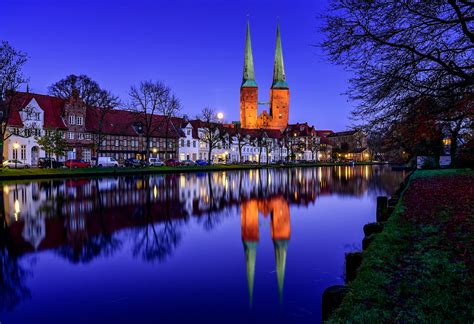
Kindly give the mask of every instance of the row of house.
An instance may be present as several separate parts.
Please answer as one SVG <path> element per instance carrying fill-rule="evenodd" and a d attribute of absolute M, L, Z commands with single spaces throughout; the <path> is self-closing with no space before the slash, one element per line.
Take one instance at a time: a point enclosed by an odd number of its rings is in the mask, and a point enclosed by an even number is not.
<path fill-rule="evenodd" d="M 100 108 L 88 107 L 79 96 L 79 92 L 75 92 L 68 100 L 46 95 L 27 93 L 18 93 L 7 120 L 9 134 L 4 142 L 3 155 L 4 159 L 15 159 L 23 161 L 33 166 L 37 165 L 40 157 L 45 157 L 45 153 L 38 143 L 38 138 L 52 131 L 60 131 L 67 145 L 67 152 L 61 159 L 81 159 L 89 161 L 96 156 L 110 156 L 122 161 L 128 158 L 144 158 L 148 151 L 151 157 L 157 157 L 163 160 L 172 159 L 187 160 L 208 159 L 210 145 L 213 146 L 210 159 L 215 163 L 235 163 L 249 161 L 265 163 L 290 160 L 327 161 L 333 158 L 332 149 L 337 141 L 337 136 L 330 131 L 319 131 L 306 123 L 289 124 L 284 131 L 273 129 L 245 129 L 236 124 L 205 123 L 199 120 L 190 120 L 180 117 L 166 118 L 160 115 L 148 116 L 150 123 L 146 124 L 133 112 L 115 109 L 103 114 Z"/>

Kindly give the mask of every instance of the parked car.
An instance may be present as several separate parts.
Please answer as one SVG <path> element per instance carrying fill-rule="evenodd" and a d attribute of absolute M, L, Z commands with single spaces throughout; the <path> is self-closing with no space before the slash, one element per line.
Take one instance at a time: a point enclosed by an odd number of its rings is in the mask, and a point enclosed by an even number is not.
<path fill-rule="evenodd" d="M 197 160 L 196 159 L 195 164 L 196 164 L 200 166 L 205 166 L 210 164 L 206 161 L 201 159 Z"/>
<path fill-rule="evenodd" d="M 185 160 L 180 162 L 182 164 L 180 165 L 189 166 L 193 166 L 197 164 L 193 161 L 188 159 L 189 160 Z"/>
<path fill-rule="evenodd" d="M 16 169 L 25 168 L 29 168 L 30 166 L 30 165 L 26 163 L 19 160 L 5 160 L 2 165 L 3 165 L 4 168 L 18 168 Z"/>
<path fill-rule="evenodd" d="M 163 166 L 166 164 L 158 158 L 149 158 L 148 162 L 150 166 Z"/>
<path fill-rule="evenodd" d="M 127 167 L 141 167 L 145 166 L 144 161 L 134 158 L 129 158 L 124 161 L 124 166 Z"/>
<path fill-rule="evenodd" d="M 177 166 L 181 166 L 181 164 L 178 160 L 174 159 L 169 159 L 165 162 L 166 166 L 173 166 L 173 167 Z"/>
<path fill-rule="evenodd" d="M 102 157 L 98 157 L 97 167 L 119 167 L 119 163 L 118 162 L 115 158 L 106 156 L 100 156 Z"/>
<path fill-rule="evenodd" d="M 90 163 L 83 160 L 77 159 L 70 159 L 65 162 L 64 165 L 69 168 L 87 168 L 91 166 Z"/>
<path fill-rule="evenodd" d="M 38 159 L 38 167 L 41 168 L 60 168 L 64 166 L 64 163 L 56 160 L 55 158 L 44 158 L 42 157 Z"/>

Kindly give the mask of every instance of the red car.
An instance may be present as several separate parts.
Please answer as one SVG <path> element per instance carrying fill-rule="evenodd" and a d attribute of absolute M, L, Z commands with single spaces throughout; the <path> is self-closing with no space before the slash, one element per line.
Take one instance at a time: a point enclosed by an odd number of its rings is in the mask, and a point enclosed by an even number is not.
<path fill-rule="evenodd" d="M 180 166 L 183 165 L 178 160 L 174 159 L 170 159 L 165 162 L 166 167 L 167 166 L 173 166 L 171 167 Z"/>
<path fill-rule="evenodd" d="M 74 160 L 70 159 L 72 160 L 67 160 L 64 164 L 66 167 L 71 168 L 88 168 L 91 166 L 90 163 L 83 160 Z"/>

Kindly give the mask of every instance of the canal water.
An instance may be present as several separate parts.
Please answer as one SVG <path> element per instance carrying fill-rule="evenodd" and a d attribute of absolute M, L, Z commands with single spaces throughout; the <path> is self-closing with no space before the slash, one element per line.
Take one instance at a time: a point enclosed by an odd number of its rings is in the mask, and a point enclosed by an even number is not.
<path fill-rule="evenodd" d="M 257 323 L 319 323 L 321 316 L 321 296 L 327 286 L 344 283 L 344 253 L 361 249 L 364 224 L 374 221 L 376 196 L 393 193 L 406 175 L 402 172 L 394 172 L 387 166 L 333 167 L 247 170 L 242 171 L 135 176 L 0 183 L 0 210 L 2 215 L 0 230 L 0 319 L 1 323 Z"/>

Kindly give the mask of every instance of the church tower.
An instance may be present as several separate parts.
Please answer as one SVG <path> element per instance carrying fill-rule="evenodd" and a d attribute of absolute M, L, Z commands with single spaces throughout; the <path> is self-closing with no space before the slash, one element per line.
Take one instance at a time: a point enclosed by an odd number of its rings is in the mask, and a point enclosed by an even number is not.
<path fill-rule="evenodd" d="M 253 59 L 251 44 L 249 22 L 247 22 L 246 39 L 244 62 L 243 78 L 240 93 L 240 119 L 242 128 L 257 128 L 258 108 L 258 89 L 255 79 Z"/>
<path fill-rule="evenodd" d="M 283 131 L 287 126 L 289 117 L 289 88 L 286 80 L 282 50 L 279 24 L 277 24 L 277 28 L 276 45 L 274 63 L 273 80 L 270 92 L 270 114 L 272 119 L 271 128 L 275 128 Z"/>

